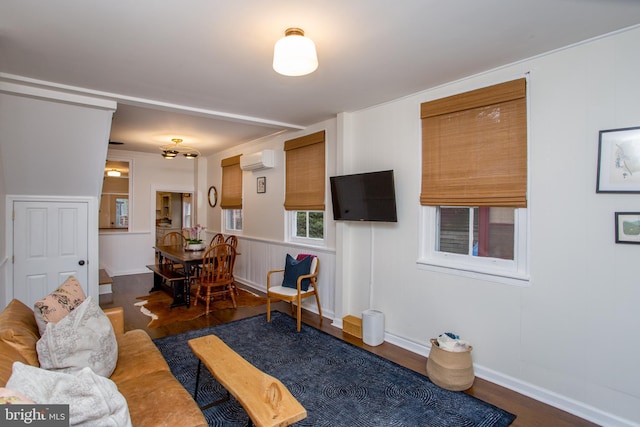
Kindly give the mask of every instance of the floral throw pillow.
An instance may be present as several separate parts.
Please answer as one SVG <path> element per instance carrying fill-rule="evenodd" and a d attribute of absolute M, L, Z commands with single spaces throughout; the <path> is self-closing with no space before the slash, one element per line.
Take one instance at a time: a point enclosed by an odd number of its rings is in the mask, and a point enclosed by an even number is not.
<path fill-rule="evenodd" d="M 34 307 L 35 318 L 41 335 L 43 334 L 47 323 L 51 322 L 56 323 L 60 321 L 83 302 L 86 298 L 81 285 L 77 279 L 73 276 L 69 276 L 65 282 L 60 287 L 44 298 L 35 302 Z"/>

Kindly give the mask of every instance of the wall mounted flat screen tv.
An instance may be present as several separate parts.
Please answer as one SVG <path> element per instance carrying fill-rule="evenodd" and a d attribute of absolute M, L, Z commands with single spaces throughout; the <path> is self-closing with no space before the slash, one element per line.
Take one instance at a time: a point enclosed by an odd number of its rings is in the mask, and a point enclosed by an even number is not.
<path fill-rule="evenodd" d="M 334 220 L 357 221 L 370 221 L 397 222 L 395 190 L 393 170 L 329 177 L 330 181 Z"/>

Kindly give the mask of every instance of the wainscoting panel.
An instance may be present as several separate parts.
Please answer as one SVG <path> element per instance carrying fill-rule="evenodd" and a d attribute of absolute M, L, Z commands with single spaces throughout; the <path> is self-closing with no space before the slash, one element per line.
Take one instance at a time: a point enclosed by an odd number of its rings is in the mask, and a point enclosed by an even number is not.
<path fill-rule="evenodd" d="M 266 293 L 266 277 L 269 270 L 283 269 L 287 253 L 295 257 L 301 253 L 317 255 L 320 261 L 320 269 L 318 279 L 318 287 L 320 294 L 320 301 L 324 316 L 333 320 L 335 309 L 335 251 L 323 248 L 315 248 L 283 242 L 278 242 L 238 236 L 238 255 L 234 269 L 234 274 L 237 281 Z M 306 309 L 317 313 L 317 308 L 314 299 L 308 299 L 302 304 Z M 272 279 L 280 280 L 274 275 Z"/>

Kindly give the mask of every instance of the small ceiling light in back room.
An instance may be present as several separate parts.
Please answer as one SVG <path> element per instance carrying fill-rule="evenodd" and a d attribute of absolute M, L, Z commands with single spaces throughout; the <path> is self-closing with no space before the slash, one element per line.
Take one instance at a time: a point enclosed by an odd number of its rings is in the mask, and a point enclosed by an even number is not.
<path fill-rule="evenodd" d="M 107 176 L 110 177 L 119 177 L 121 176 L 121 172 L 119 170 L 115 169 L 112 169 L 107 171 Z"/>
<path fill-rule="evenodd" d="M 277 73 L 287 76 L 301 76 L 309 74 L 317 69 L 318 63 L 315 45 L 312 40 L 304 36 L 304 31 L 299 28 L 288 28 L 285 32 L 285 36 L 276 42 L 274 49 L 273 68 Z"/>

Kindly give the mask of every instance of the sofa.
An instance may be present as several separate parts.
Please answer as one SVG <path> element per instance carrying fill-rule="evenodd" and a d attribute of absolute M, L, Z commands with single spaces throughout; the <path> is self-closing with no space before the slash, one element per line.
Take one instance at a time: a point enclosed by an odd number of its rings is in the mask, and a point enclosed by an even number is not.
<path fill-rule="evenodd" d="M 146 332 L 141 330 L 124 331 L 123 308 L 103 310 L 111 322 L 117 344 L 117 360 L 113 371 L 109 378 L 117 386 L 117 390 L 124 398 L 128 407 L 131 425 L 148 427 L 167 426 L 207 426 L 206 420 L 192 397 L 173 375 L 163 357 Z M 40 367 L 36 345 L 41 336 L 34 315 L 34 311 L 19 300 L 12 300 L 0 314 L 0 387 L 6 387 L 14 371 L 14 362 L 35 367 Z M 68 402 L 72 407 L 74 402 Z"/>

